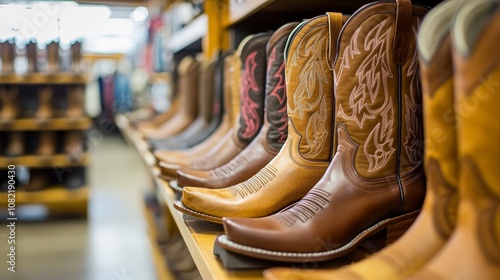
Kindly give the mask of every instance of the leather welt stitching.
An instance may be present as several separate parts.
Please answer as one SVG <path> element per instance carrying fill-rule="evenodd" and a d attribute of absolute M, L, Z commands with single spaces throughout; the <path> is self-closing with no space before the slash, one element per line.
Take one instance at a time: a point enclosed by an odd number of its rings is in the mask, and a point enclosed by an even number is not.
<path fill-rule="evenodd" d="M 246 181 L 236 185 L 229 188 L 229 190 L 234 197 L 239 196 L 243 198 L 257 192 L 263 188 L 277 177 L 276 173 L 278 169 L 271 165 L 267 165 L 251 178 Z"/>

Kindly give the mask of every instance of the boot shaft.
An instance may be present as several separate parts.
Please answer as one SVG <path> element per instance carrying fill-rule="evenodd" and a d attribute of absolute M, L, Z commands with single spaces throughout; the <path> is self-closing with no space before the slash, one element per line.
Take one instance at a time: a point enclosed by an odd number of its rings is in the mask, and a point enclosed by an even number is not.
<path fill-rule="evenodd" d="M 31 72 L 36 72 L 38 71 L 37 58 L 37 46 L 36 42 L 34 42 L 30 41 L 27 45 L 26 43 L 26 51 L 28 63 L 28 71 Z"/>
<path fill-rule="evenodd" d="M 241 61 L 237 52 L 232 55 L 227 57 L 225 61 L 224 80 L 224 107 L 231 124 L 237 121 L 237 119 L 240 113 L 240 94 L 239 90 L 240 86 Z"/>
<path fill-rule="evenodd" d="M 46 46 L 47 66 L 47 71 L 50 72 L 55 72 L 59 71 L 59 43 L 54 41 L 52 41 Z"/>
<path fill-rule="evenodd" d="M 212 115 L 212 111 L 214 98 L 214 77 L 215 65 L 218 60 L 213 60 L 209 61 L 202 61 L 200 69 L 200 80 L 198 93 L 199 95 L 198 99 L 199 101 L 199 116 L 203 117 L 207 122 L 211 119 Z"/>
<path fill-rule="evenodd" d="M 328 57 L 329 43 L 329 29 L 327 16 L 318 16 L 297 26 L 290 35 L 285 50 L 286 70 L 285 68 L 288 123 L 288 141 L 292 141 L 291 137 L 298 140 L 298 155 L 307 160 L 320 161 L 330 161 L 332 138 L 333 98 L 333 75 L 329 65 Z"/>
<path fill-rule="evenodd" d="M 77 72 L 81 70 L 81 50 L 82 42 L 80 41 L 75 41 L 77 42 L 72 43 L 70 48 L 71 50 L 71 66 L 73 71 L 77 71 Z"/>
<path fill-rule="evenodd" d="M 1 43 L 0 44 L 0 52 L 2 63 L 2 72 L 7 73 L 14 72 L 15 47 L 15 43 L 7 40 Z"/>
<path fill-rule="evenodd" d="M 265 116 L 265 121 L 270 125 L 267 134 L 267 143 L 277 150 L 280 150 L 287 138 L 288 128 L 287 102 L 286 93 L 285 70 L 284 50 L 289 35 L 298 24 L 296 21 L 285 25 L 278 29 L 271 37 L 267 46 L 267 62 L 266 85 Z"/>
<path fill-rule="evenodd" d="M 240 54 L 241 64 L 240 99 L 241 106 L 240 111 L 238 138 L 243 142 L 248 144 L 253 140 L 260 130 L 263 122 L 266 76 L 266 46 L 270 36 L 268 32 L 254 35 L 249 39 L 242 42 Z"/>
<path fill-rule="evenodd" d="M 382 178 L 386 177 L 390 180 L 398 180 L 399 175 L 414 171 L 421 166 L 423 151 L 423 136 L 421 94 L 418 73 L 418 59 L 416 45 L 416 36 L 421 20 L 428 9 L 414 5 L 407 1 L 402 0 L 390 5 L 381 2 L 370 4 L 359 10 L 342 29 L 338 44 L 338 55 L 335 65 L 336 129 L 345 129 L 348 143 L 343 143 L 344 139 L 337 139 L 337 145 L 357 147 L 355 152 L 354 165 L 356 173 L 363 178 Z"/>
<path fill-rule="evenodd" d="M 198 113 L 198 107 L 199 103 L 198 94 L 199 87 L 198 86 L 199 80 L 200 64 L 197 60 L 190 56 L 187 56 L 179 62 L 178 71 L 178 88 L 180 96 L 180 103 L 181 105 L 179 113 L 184 114 L 191 116 L 196 116 Z"/>

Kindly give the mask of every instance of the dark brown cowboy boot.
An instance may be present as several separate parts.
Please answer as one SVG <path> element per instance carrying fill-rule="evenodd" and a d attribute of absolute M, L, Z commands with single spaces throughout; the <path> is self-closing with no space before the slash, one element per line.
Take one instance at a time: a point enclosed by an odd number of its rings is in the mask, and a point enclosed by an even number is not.
<path fill-rule="evenodd" d="M 8 41 L 1 42 L 0 45 L 0 54 L 2 62 L 2 70 L 1 72 L 5 74 L 8 73 L 14 73 L 14 69 L 15 49 L 15 44 L 13 41 L 7 40 Z"/>
<path fill-rule="evenodd" d="M 33 72 L 38 72 L 37 55 L 37 43 L 33 41 L 30 41 L 30 42 L 26 44 L 26 51 L 28 63 L 28 72 L 32 73 Z"/>
<path fill-rule="evenodd" d="M 327 16 L 320 16 L 300 24 L 290 35 L 286 50 L 286 80 L 288 127 L 288 134 L 286 142 L 276 157 L 256 174 L 244 182 L 222 189 L 211 189 L 186 187 L 183 191 L 182 202 L 176 203 L 175 207 L 181 211 L 205 220 L 221 223 L 222 217 L 258 217 L 270 215 L 299 200 L 315 185 L 325 172 L 330 161 L 332 146 L 333 102 L 333 74 L 331 70 L 332 60 L 328 54 L 331 47 L 336 45 L 329 40 L 329 22 Z M 336 14 L 337 19 L 342 23 L 342 14 Z"/>
<path fill-rule="evenodd" d="M 408 0 L 398 0 L 389 2 L 378 2 L 364 6 L 353 15 L 342 29 L 338 42 L 338 56 L 334 67 L 335 83 L 335 131 L 336 153 L 325 175 L 303 199 L 287 210 L 267 217 L 254 219 L 226 219 L 224 223 L 226 234 L 217 239 L 218 245 L 231 251 L 266 259 L 296 262 L 325 260 L 340 257 L 355 249 L 363 240 L 385 230 L 387 244 L 400 236 L 412 223 L 420 211 L 425 194 L 425 180 L 422 164 L 423 154 L 422 103 L 419 82 L 416 36 L 420 22 L 428 9 L 421 6 L 414 5 Z M 336 19 L 335 29 L 341 26 Z"/>
<path fill-rule="evenodd" d="M 223 136 L 219 143 L 218 143 L 204 155 L 191 161 L 187 166 L 183 166 L 168 164 L 164 162 L 160 162 L 161 170 L 163 175 L 176 178 L 176 171 L 181 168 L 187 168 L 203 170 L 211 169 L 226 163 L 240 153 L 256 136 L 260 130 L 263 122 L 263 112 L 265 92 L 266 53 L 266 45 L 271 34 L 264 33 L 253 35 L 251 38 L 243 41 L 240 54 L 241 60 L 241 77 L 240 98 L 241 98 L 239 122 L 235 124 L 231 130 Z"/>
<path fill-rule="evenodd" d="M 82 71 L 81 62 L 81 58 L 82 54 L 81 51 L 82 43 L 81 41 L 77 41 L 73 43 L 72 43 L 70 48 L 71 52 L 71 70 L 74 72 L 80 72 Z"/>
<path fill-rule="evenodd" d="M 51 41 L 46 47 L 47 65 L 47 72 L 52 73 L 57 72 L 60 70 L 59 63 L 59 43 L 55 41 Z"/>
<path fill-rule="evenodd" d="M 277 30 L 271 37 L 268 44 L 267 49 L 268 64 L 266 76 L 266 98 L 263 127 L 258 135 L 251 144 L 244 149 L 241 153 L 225 165 L 212 170 L 204 171 L 185 169 L 178 171 L 178 186 L 187 186 L 211 188 L 224 188 L 244 181 L 250 178 L 267 164 L 278 153 L 285 141 L 287 136 L 287 125 L 285 79 L 284 50 L 288 36 L 298 23 L 289 23 Z"/>

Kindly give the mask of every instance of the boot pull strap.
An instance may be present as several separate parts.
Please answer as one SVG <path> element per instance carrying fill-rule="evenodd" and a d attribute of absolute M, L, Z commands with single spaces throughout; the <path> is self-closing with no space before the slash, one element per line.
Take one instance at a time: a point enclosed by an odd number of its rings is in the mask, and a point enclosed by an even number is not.
<path fill-rule="evenodd" d="M 396 0 L 397 7 L 396 10 L 396 25 L 395 30 L 394 53 L 395 57 L 394 58 L 397 65 L 402 65 L 408 56 L 409 50 L 409 45 L 412 23 L 412 4 L 410 0 Z"/>
<path fill-rule="evenodd" d="M 327 64 L 332 71 L 336 55 L 337 49 L 337 43 L 342 27 L 343 17 L 341 13 L 327 12 L 328 19 L 329 35 L 329 39 L 328 37 L 329 44 L 327 56 L 328 59 Z"/>

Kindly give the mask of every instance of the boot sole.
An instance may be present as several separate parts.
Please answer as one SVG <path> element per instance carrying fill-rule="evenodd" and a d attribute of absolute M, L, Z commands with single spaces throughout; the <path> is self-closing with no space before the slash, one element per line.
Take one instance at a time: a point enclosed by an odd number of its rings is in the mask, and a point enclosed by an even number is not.
<path fill-rule="evenodd" d="M 247 256 L 266 260 L 297 263 L 298 262 L 313 262 L 324 261 L 340 257 L 347 254 L 352 251 L 366 239 L 375 235 L 381 231 L 387 228 L 387 238 L 392 234 L 388 231 L 399 231 L 401 233 L 396 236 L 394 234 L 390 237 L 396 239 L 405 232 L 405 231 L 417 217 L 421 210 L 418 210 L 413 212 L 393 218 L 383 220 L 360 233 L 345 245 L 336 249 L 322 252 L 312 253 L 281 252 L 266 250 L 239 244 L 231 241 L 227 237 L 227 235 L 219 235 L 216 240 L 216 244 L 221 248 Z M 404 230 L 402 232 L 401 231 L 404 226 Z"/>
<path fill-rule="evenodd" d="M 222 224 L 222 218 L 220 217 L 213 216 L 198 212 L 184 206 L 181 201 L 174 201 L 174 208 L 179 211 L 183 213 L 194 217 L 203 220 L 219 224 Z"/>

